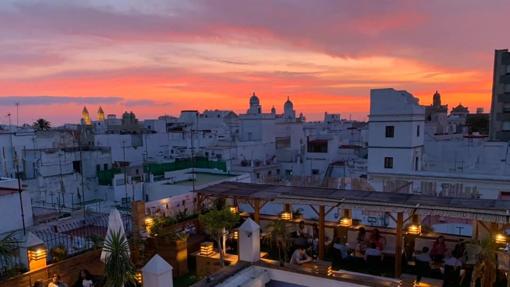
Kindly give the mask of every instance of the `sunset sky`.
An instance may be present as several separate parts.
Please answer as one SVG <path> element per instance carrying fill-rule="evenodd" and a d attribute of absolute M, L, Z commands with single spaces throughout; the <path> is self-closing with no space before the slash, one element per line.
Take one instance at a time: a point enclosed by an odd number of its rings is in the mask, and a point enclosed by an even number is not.
<path fill-rule="evenodd" d="M 229 109 L 245 113 L 251 92 L 256 91 L 266 112 L 274 105 L 279 113 L 287 96 L 291 98 L 298 113 L 303 112 L 308 119 L 320 119 L 326 111 L 357 119 L 366 119 L 369 106 L 369 89 L 387 87 L 407 90 L 419 97 L 422 104 L 429 104 L 435 90 L 439 90 L 445 102 L 452 106 L 462 103 L 474 111 L 477 107 L 490 108 L 493 50 L 510 47 L 508 28 L 510 1 L 433 0 L 426 1 L 342 0 L 322 1 L 313 0 L 258 1 L 106 0 L 1 0 L 0 5 L 0 123 L 6 124 L 8 113 L 16 114 L 15 102 L 20 102 L 20 122 L 31 122 L 40 116 L 54 123 L 78 122 L 84 105 L 94 114 L 100 104 L 107 114 L 133 110 L 139 118 L 152 118 L 165 114 L 177 115 L 181 109 Z"/>

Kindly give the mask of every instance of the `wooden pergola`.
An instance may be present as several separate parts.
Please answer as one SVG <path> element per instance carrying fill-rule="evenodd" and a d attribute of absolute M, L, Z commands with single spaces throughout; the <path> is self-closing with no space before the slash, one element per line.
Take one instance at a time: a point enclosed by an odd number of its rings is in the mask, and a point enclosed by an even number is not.
<path fill-rule="evenodd" d="M 386 212 L 397 216 L 390 216 L 396 223 L 395 234 L 397 239 L 395 249 L 395 276 L 400 276 L 401 271 L 403 247 L 402 240 L 404 233 L 404 225 L 410 220 L 412 215 L 438 215 L 448 217 L 470 219 L 478 226 L 482 226 L 492 235 L 497 231 L 500 224 L 504 227 L 510 223 L 510 201 L 482 199 L 472 199 L 445 197 L 426 196 L 414 194 L 351 190 L 345 190 L 315 187 L 306 187 L 230 182 L 223 182 L 197 191 L 198 197 L 198 206 L 202 206 L 205 200 L 217 198 L 232 199 L 236 202 L 249 204 L 254 210 L 253 217 L 256 222 L 260 222 L 260 211 L 264 205 L 270 202 L 284 205 L 284 210 L 289 211 L 292 204 L 309 205 L 318 216 L 319 238 L 319 258 L 323 260 L 325 251 L 325 217 L 333 210 L 337 208 L 348 209 L 357 209 Z M 478 230 L 473 230 L 473 237 L 478 237 Z M 404 218 L 405 213 L 410 216 Z"/>

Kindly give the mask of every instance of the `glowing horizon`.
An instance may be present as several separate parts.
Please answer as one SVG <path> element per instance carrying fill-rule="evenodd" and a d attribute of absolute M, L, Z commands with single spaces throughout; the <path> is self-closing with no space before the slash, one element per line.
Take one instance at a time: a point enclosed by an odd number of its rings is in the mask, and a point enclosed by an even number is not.
<path fill-rule="evenodd" d="M 5 124 L 7 113 L 16 114 L 15 102 L 20 102 L 20 122 L 29 124 L 41 116 L 56 124 L 79 121 L 83 105 L 87 106 L 93 118 L 98 107 L 102 106 L 106 114 L 120 114 L 126 110 L 135 112 L 138 118 L 153 118 L 167 114 L 177 116 L 183 109 L 220 109 L 243 113 L 247 110 L 249 97 L 254 90 L 261 100 L 264 111 L 269 111 L 273 105 L 280 113 L 287 97 L 291 98 L 298 113 L 302 113 L 310 120 L 322 119 L 324 112 L 341 114 L 345 118 L 365 120 L 369 107 L 369 89 L 389 87 L 410 92 L 419 98 L 421 104 L 430 104 L 434 92 L 438 89 L 449 109 L 461 103 L 473 112 L 480 106 L 489 112 L 491 95 L 493 50 L 510 46 L 510 40 L 504 38 L 506 16 L 510 3 L 497 0 L 487 4 L 466 0 L 414 2 L 408 1 L 292 1 L 154 1 L 89 0 L 73 3 L 67 1 L 7 0 L 0 3 L 0 123 Z"/>

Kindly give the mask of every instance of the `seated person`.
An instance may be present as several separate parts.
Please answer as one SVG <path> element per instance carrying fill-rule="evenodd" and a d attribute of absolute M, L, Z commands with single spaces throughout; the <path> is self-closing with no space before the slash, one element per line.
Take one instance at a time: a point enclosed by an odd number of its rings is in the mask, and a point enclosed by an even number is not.
<path fill-rule="evenodd" d="M 429 254 L 429 248 L 425 246 L 426 247 L 423 247 L 421 252 L 415 256 L 416 270 L 416 276 L 417 274 L 416 282 L 420 282 L 422 277 L 430 273 L 430 264 L 432 260 Z"/>
<path fill-rule="evenodd" d="M 457 286 L 461 285 L 458 283 L 462 282 L 462 278 L 464 275 L 464 273 L 462 269 L 461 271 L 462 263 L 458 258 L 454 256 L 450 253 L 447 257 L 444 263 L 444 279 L 443 277 L 444 282 L 443 286 L 446 287 L 453 286 Z"/>
<path fill-rule="evenodd" d="M 370 257 L 379 257 L 379 259 L 382 255 L 381 250 L 377 247 L 376 243 L 372 242 L 366 250 L 364 256 L 365 260 L 368 261 Z"/>
<path fill-rule="evenodd" d="M 290 260 L 290 264 L 299 265 L 303 264 L 304 263 L 309 262 L 313 259 L 311 257 L 307 255 L 305 250 L 303 246 L 301 246 L 297 248 L 293 253 Z"/>
<path fill-rule="evenodd" d="M 346 245 L 345 240 L 340 239 L 342 238 L 337 238 L 335 241 L 334 245 L 333 243 L 333 248 L 339 251 L 340 255 L 342 261 L 345 260 L 349 259 L 351 256 L 349 252 L 350 251 L 348 246 Z"/>
<path fill-rule="evenodd" d="M 444 258 L 446 254 L 447 250 L 447 248 L 443 236 L 439 236 L 434 243 L 431 250 L 430 255 L 434 262 L 441 262 Z"/>
<path fill-rule="evenodd" d="M 368 273 L 375 275 L 379 275 L 382 267 L 382 255 L 381 251 L 377 246 L 375 242 L 371 242 L 369 246 L 366 250 L 365 253 L 364 258 L 366 262 L 366 266 L 368 269 Z"/>
<path fill-rule="evenodd" d="M 308 238 L 310 238 L 311 237 L 309 232 L 305 225 L 305 223 L 304 221 L 300 221 L 297 228 L 296 233 L 297 237 Z"/>
<path fill-rule="evenodd" d="M 374 229 L 371 233 L 369 240 L 370 243 L 374 243 L 379 250 L 384 250 L 385 244 L 385 239 L 380 233 L 378 229 Z"/>

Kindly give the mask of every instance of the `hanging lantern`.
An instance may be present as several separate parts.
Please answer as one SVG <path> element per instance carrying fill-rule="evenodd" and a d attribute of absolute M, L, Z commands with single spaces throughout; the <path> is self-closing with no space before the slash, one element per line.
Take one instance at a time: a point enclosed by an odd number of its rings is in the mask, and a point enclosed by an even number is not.
<path fill-rule="evenodd" d="M 413 214 L 412 217 L 412 221 L 411 225 L 408 226 L 407 233 L 413 235 L 420 235 L 421 233 L 421 227 L 418 215 L 417 214 Z"/>
<path fill-rule="evenodd" d="M 284 211 L 280 213 L 280 218 L 283 220 L 289 221 L 292 220 L 292 213 L 289 211 Z"/>
<path fill-rule="evenodd" d="M 339 220 L 338 225 L 344 227 L 348 227 L 352 226 L 352 221 L 351 210 L 349 209 L 344 209 L 343 211 L 343 215 Z"/>
<path fill-rule="evenodd" d="M 235 240 L 238 240 L 239 238 L 239 232 L 236 228 L 236 230 L 233 230 L 232 234 L 231 232 L 231 238 Z"/>
<path fill-rule="evenodd" d="M 497 233 L 495 236 L 495 242 L 498 244 L 506 244 L 507 242 L 507 236 L 503 233 Z"/>
<path fill-rule="evenodd" d="M 209 256 L 213 254 L 214 253 L 213 246 L 213 242 L 202 242 L 200 246 L 200 254 L 205 256 Z"/>
<path fill-rule="evenodd" d="M 138 271 L 135 274 L 135 279 L 137 283 L 142 285 L 143 283 L 143 277 L 142 272 Z"/>
<path fill-rule="evenodd" d="M 230 205 L 229 209 L 232 214 L 236 214 L 240 211 L 239 210 L 238 206 L 233 206 L 235 205 L 231 206 Z"/>
<path fill-rule="evenodd" d="M 150 217 L 146 217 L 144 221 L 145 223 L 146 231 L 149 232 L 150 232 L 154 224 L 154 219 Z"/>

